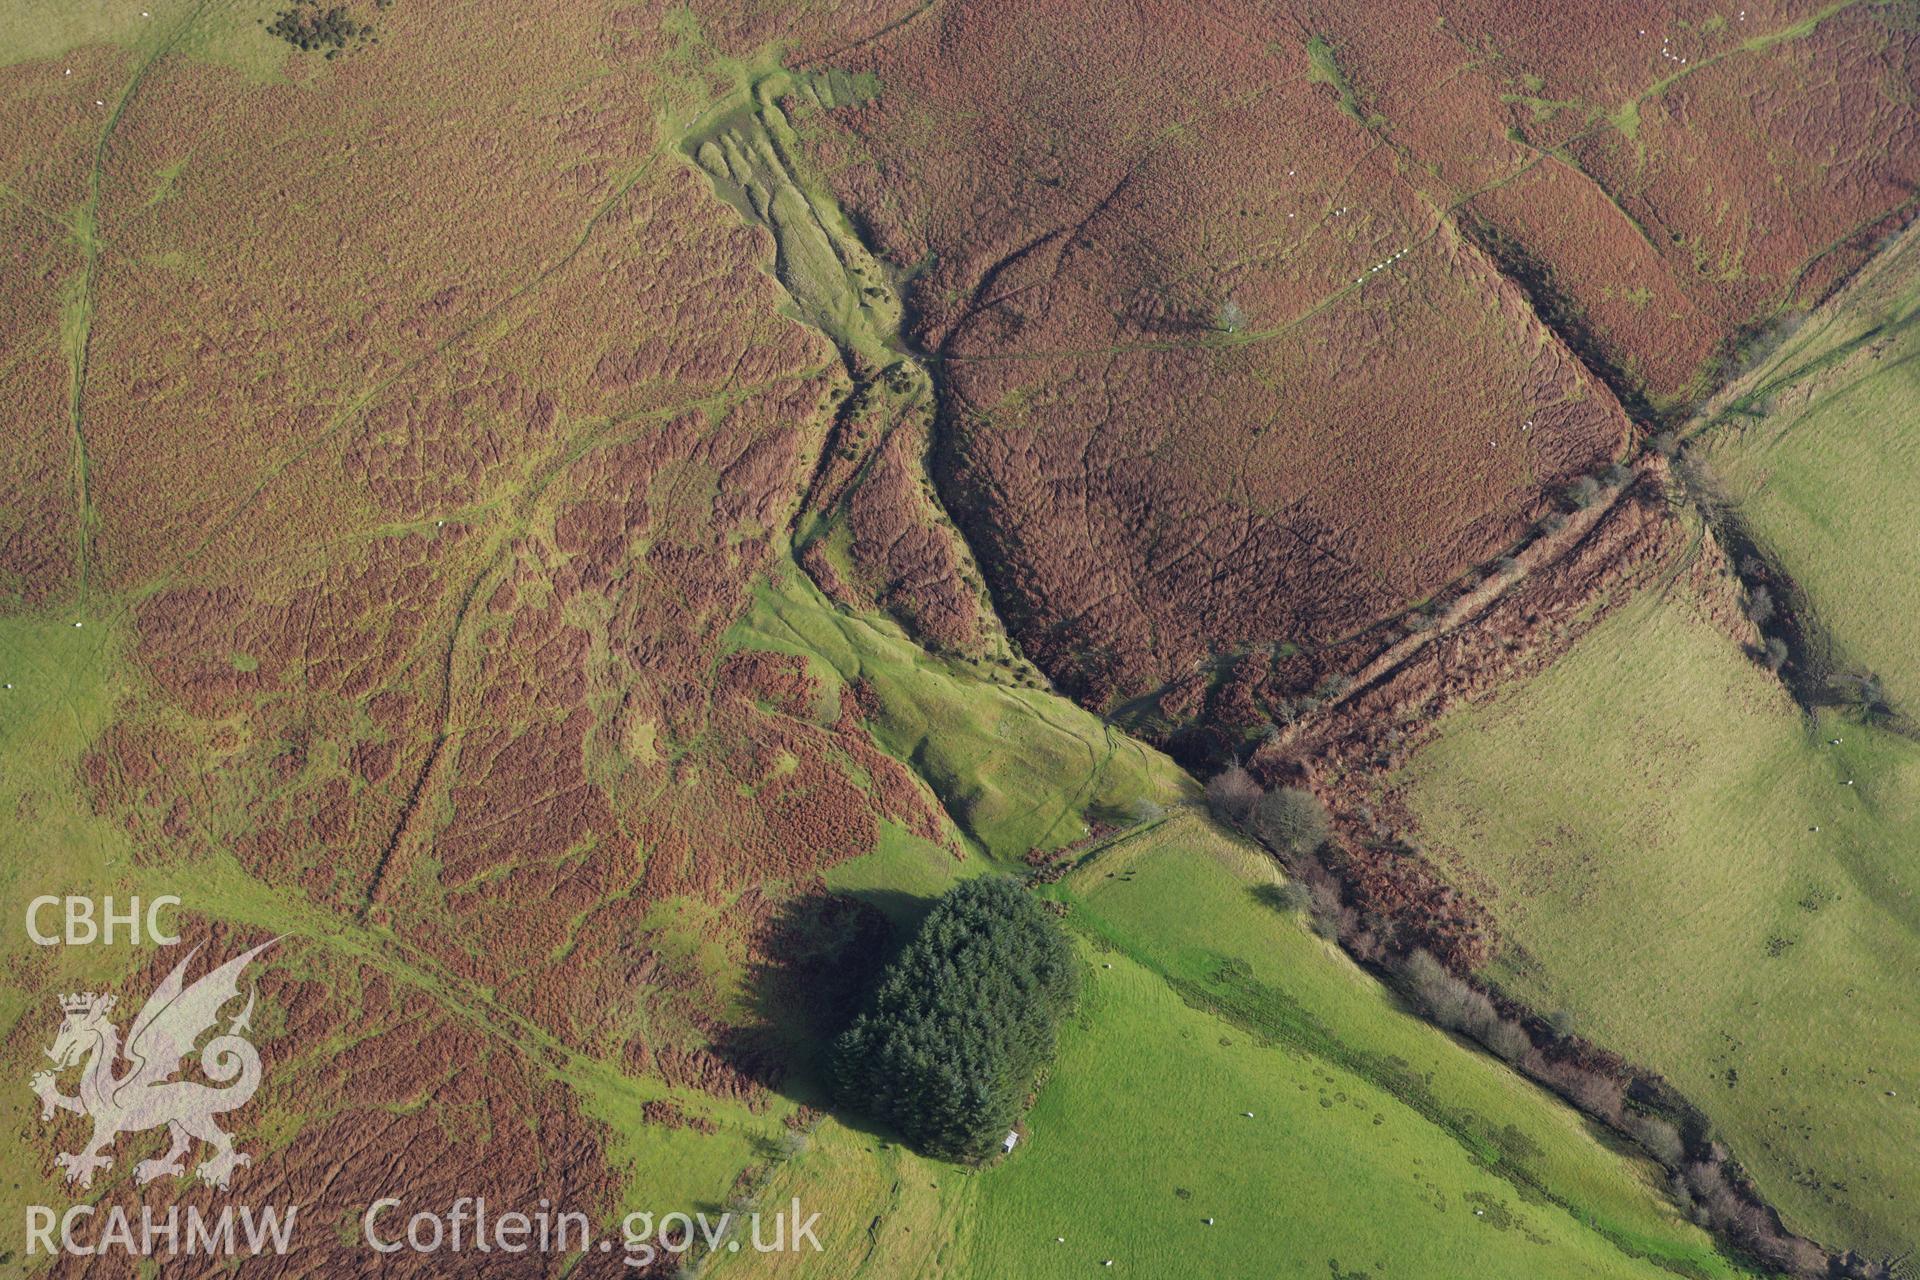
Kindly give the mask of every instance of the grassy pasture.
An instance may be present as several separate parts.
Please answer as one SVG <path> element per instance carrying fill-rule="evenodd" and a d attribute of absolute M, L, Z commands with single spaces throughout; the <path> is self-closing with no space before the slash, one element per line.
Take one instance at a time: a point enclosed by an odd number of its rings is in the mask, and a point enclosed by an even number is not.
<path fill-rule="evenodd" d="M 1638 596 L 1541 677 L 1451 718 L 1402 777 L 1425 840 L 1494 910 L 1507 946 L 1490 975 L 1539 1008 L 1569 1010 L 1579 1031 L 1664 1074 L 1711 1115 L 1757 1183 L 1795 1228 L 1831 1245 L 1899 1255 L 1920 1239 L 1914 1187 L 1920 1186 L 1920 1013 L 1912 999 L 1912 975 L 1920 961 L 1920 870 L 1912 858 L 1920 822 L 1920 747 L 1833 716 L 1804 720 L 1776 683 L 1705 617 L 1685 587 Z"/>
<path fill-rule="evenodd" d="M 1064 1031 L 1059 1059 L 1027 1122 L 1027 1142 L 1009 1159 L 974 1173 L 926 1162 L 881 1137 L 828 1122 L 768 1190 L 768 1203 L 795 1196 L 823 1214 L 825 1254 L 805 1260 L 726 1257 L 714 1274 L 1033 1276 L 1087 1274 L 1112 1257 L 1115 1273 L 1312 1276 L 1442 1275 L 1471 1255 L 1481 1276 L 1738 1275 L 1657 1193 L 1652 1168 L 1612 1150 L 1573 1114 L 1493 1062 L 1404 1013 L 1388 994 L 1295 920 L 1273 913 L 1252 891 L 1278 879 L 1267 858 L 1188 813 L 1098 853 L 1058 886 L 1089 965 L 1082 1006 Z"/>
<path fill-rule="evenodd" d="M 958 863 L 947 850 L 938 848 L 891 823 L 882 824 L 878 844 L 872 852 L 829 868 L 822 876 L 831 890 L 868 902 L 887 915 L 897 934 L 904 938 L 919 922 L 932 902 L 964 876 L 986 872 L 992 865 L 973 856 Z"/>
<path fill-rule="evenodd" d="M 0 67 L 51 58 L 97 46 L 115 46 L 132 50 L 137 58 L 149 57 L 162 48 L 235 69 L 256 81 L 277 77 L 290 47 L 268 33 L 259 18 L 271 20 L 278 8 L 270 4 L 250 5 L 216 0 L 95 0 L 80 5 L 60 0 L 17 0 L 0 11 Z"/>
<path fill-rule="evenodd" d="M 1749 528 L 1805 593 L 1837 667 L 1862 666 L 1882 674 L 1897 705 L 1911 709 L 1920 697 L 1920 650 L 1912 642 L 1920 599 L 1920 526 L 1903 511 L 1920 484 L 1920 302 L 1920 239 L 1910 235 L 1832 307 L 1748 378 L 1729 420 L 1705 438 L 1704 458 Z"/>

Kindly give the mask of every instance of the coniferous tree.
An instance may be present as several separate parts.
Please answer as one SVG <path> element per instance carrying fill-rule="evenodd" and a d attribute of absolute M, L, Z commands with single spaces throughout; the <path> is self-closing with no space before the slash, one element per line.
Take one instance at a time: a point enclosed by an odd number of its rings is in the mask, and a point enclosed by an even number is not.
<path fill-rule="evenodd" d="M 883 975 L 864 1012 L 835 1043 L 832 1068 L 840 1101 L 890 1124 L 928 1154 L 945 1157 L 980 1156 L 992 1149 L 1017 1119 L 1026 1091 L 1054 1051 L 1056 1025 L 1072 1004 L 1078 975 L 1072 953 L 1058 926 L 1022 887 L 1000 877 L 984 877 L 958 885 L 939 900 L 909 945 Z"/>

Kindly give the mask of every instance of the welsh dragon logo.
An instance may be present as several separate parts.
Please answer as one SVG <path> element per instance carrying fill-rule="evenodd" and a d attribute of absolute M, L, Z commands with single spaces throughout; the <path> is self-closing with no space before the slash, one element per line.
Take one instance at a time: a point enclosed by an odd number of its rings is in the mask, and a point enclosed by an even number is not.
<path fill-rule="evenodd" d="M 239 996 L 238 979 L 248 964 L 274 942 L 268 941 L 210 971 L 189 986 L 183 976 L 198 947 L 176 966 L 153 992 L 132 1023 L 123 1048 L 118 1029 L 110 1018 L 116 997 L 86 993 L 60 996 L 65 1021 L 47 1054 L 55 1068 L 34 1073 L 30 1086 L 41 1101 L 43 1122 L 62 1109 L 93 1119 L 92 1138 L 80 1152 L 56 1156 L 68 1183 L 89 1188 L 96 1172 L 112 1165 L 109 1150 L 120 1134 L 167 1127 L 172 1145 L 162 1158 L 141 1161 L 135 1168 L 136 1181 L 143 1185 L 165 1175 L 185 1177 L 184 1159 L 196 1138 L 214 1149 L 195 1166 L 200 1180 L 224 1189 L 235 1169 L 250 1163 L 250 1157 L 236 1149 L 233 1138 L 214 1123 L 214 1117 L 246 1105 L 260 1085 L 261 1065 L 257 1050 L 243 1035 L 250 1027 L 255 995 L 249 991 L 245 1007 L 199 1051 L 200 1070 L 220 1087 L 172 1079 L 204 1033 L 217 1028 L 221 1009 Z M 83 1067 L 76 1096 L 59 1093 L 56 1076 L 77 1065 Z M 122 1057 L 128 1066 L 115 1073 Z"/>

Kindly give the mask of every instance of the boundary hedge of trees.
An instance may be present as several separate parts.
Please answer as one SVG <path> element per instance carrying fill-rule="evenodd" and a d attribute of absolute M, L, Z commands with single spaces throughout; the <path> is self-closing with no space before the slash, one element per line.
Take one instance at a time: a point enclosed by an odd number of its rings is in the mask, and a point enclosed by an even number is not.
<path fill-rule="evenodd" d="M 1551 1089 L 1584 1112 L 1633 1138 L 1669 1171 L 1669 1192 L 1698 1225 L 1721 1232 L 1750 1258 L 1795 1276 L 1847 1280 L 1892 1280 L 1893 1266 L 1850 1253 L 1832 1254 L 1791 1231 L 1757 1193 L 1741 1166 L 1713 1135 L 1709 1118 L 1662 1079 L 1638 1072 L 1630 1063 L 1579 1038 L 1563 1013 L 1543 1018 L 1503 994 L 1453 970 L 1396 921 L 1378 916 L 1363 903 L 1348 904 L 1335 864 L 1341 857 L 1340 841 L 1322 802 L 1311 791 L 1286 786 L 1269 790 L 1236 761 L 1209 781 L 1206 798 L 1215 817 L 1262 842 L 1291 877 L 1288 885 L 1257 891 L 1261 899 L 1281 911 L 1299 910 L 1303 895 L 1316 932 L 1345 946 L 1352 955 L 1392 981 L 1415 1007 L 1437 1025 L 1477 1041 L 1528 1077 Z"/>

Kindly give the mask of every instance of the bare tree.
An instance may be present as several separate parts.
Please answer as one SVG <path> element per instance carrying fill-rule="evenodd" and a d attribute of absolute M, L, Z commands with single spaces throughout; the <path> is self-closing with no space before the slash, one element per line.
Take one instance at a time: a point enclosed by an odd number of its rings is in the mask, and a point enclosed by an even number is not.
<path fill-rule="evenodd" d="M 1249 824 L 1254 834 L 1277 853 L 1287 857 L 1312 853 L 1328 838 L 1329 826 L 1325 807 L 1312 792 L 1297 788 L 1281 788 L 1263 795 L 1252 808 Z"/>
<path fill-rule="evenodd" d="M 1590 476 L 1581 476 L 1566 490 L 1566 497 L 1570 504 L 1579 509 L 1584 509 L 1591 506 L 1600 498 L 1602 490 L 1599 482 Z"/>
<path fill-rule="evenodd" d="M 1259 785 L 1243 767 L 1235 763 L 1215 776 L 1208 784 L 1207 795 L 1209 806 L 1218 818 L 1237 824 L 1245 822 L 1263 793 Z"/>
<path fill-rule="evenodd" d="M 1833 677 L 1830 686 L 1863 723 L 1883 725 L 1893 721 L 1895 710 L 1881 677 L 1875 672 L 1867 671 L 1856 674 L 1845 674 Z"/>

